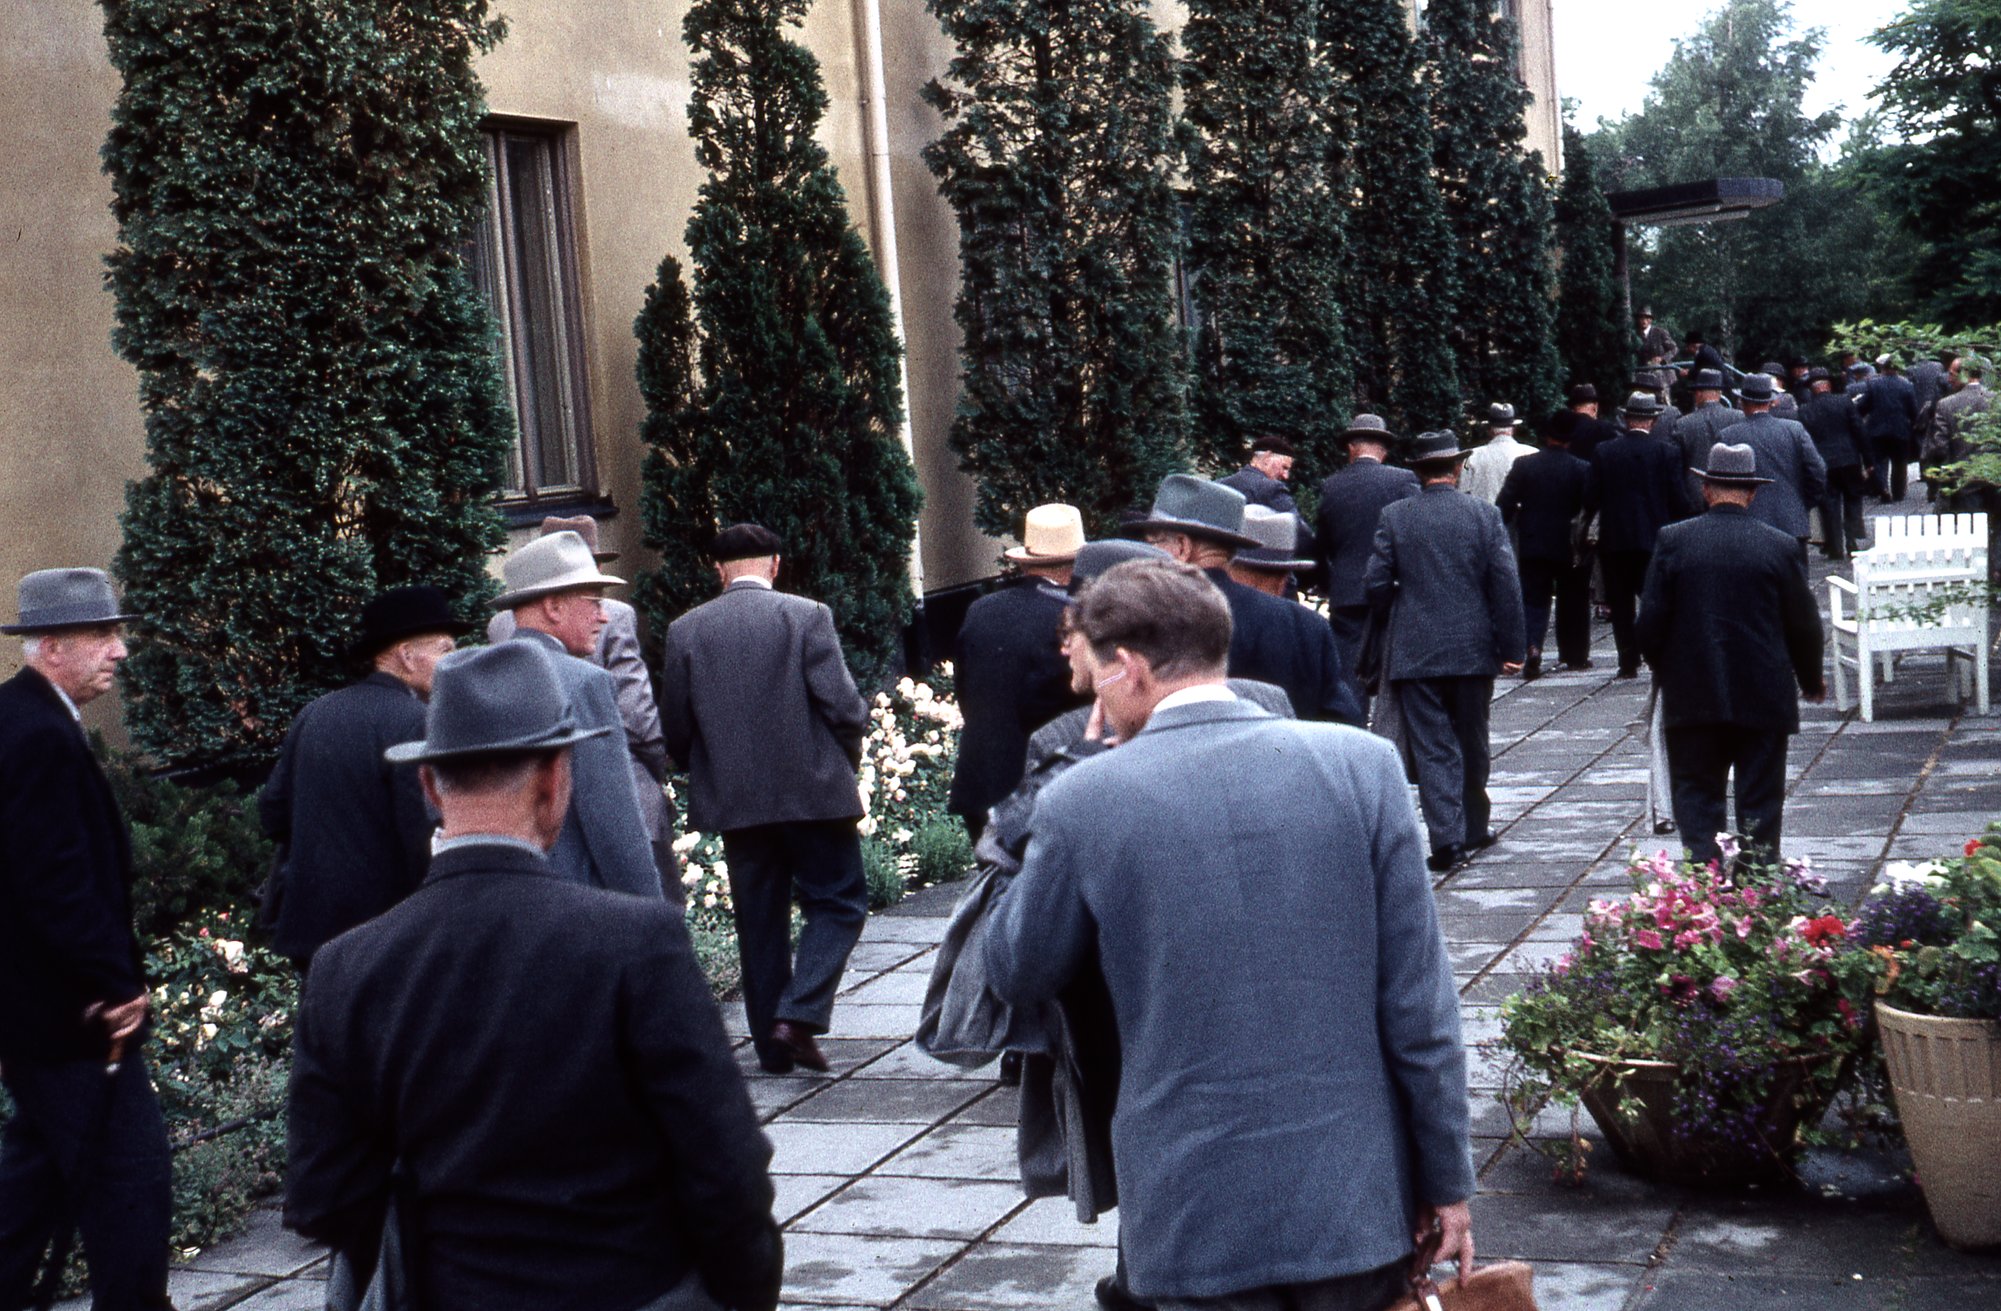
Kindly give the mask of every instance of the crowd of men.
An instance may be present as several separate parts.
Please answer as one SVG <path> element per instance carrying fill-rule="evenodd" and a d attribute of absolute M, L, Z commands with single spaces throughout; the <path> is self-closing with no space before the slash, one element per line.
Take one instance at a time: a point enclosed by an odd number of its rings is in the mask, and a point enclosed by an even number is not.
<path fill-rule="evenodd" d="M 1688 413 L 1668 404 L 1678 380 L 1646 368 L 1611 414 L 1581 385 L 1531 446 L 1507 402 L 1492 404 L 1477 447 L 1444 430 L 1399 439 L 1377 415 L 1357 415 L 1307 524 L 1288 488 L 1296 453 L 1272 435 L 1228 478 L 1170 475 L 1115 536 L 1091 540 L 1072 506 L 1038 506 L 1007 556 L 1017 574 L 969 609 L 954 648 L 965 723 L 951 795 L 987 879 L 933 988 L 1019 1015 L 993 1047 L 1022 1054 L 1024 1186 L 1122 1215 L 1119 1263 L 1097 1289 L 1105 1306 L 1227 1311 L 1387 1307 L 1434 1258 L 1473 1264 L 1464 1052 L 1430 881 L 1491 847 L 1489 710 L 1497 677 L 1539 678 L 1553 612 L 1558 667 L 1589 669 L 1593 591 L 1607 608 L 1620 679 L 1651 670 L 1673 822 L 1698 861 L 1732 828 L 1778 852 L 1786 750 L 1801 696 L 1823 696 L 1820 617 L 1807 585 L 1808 507 L 1820 508 L 1830 555 L 1857 548 L 1863 493 L 1899 498 L 1913 424 L 1945 455 L 1987 398 L 1973 357 L 1906 381 L 1890 359 L 1858 389 L 1802 368 L 1796 419 L 1778 416 L 1778 379 L 1749 374 L 1727 404 L 1720 358 L 1697 342 Z M 869 718 L 824 604 L 777 590 L 785 544 L 755 523 L 727 527 L 711 545 L 720 595 L 674 621 L 650 672 L 590 519 L 565 519 L 510 553 L 482 647 L 454 599 L 426 586 L 386 591 L 360 610 L 351 652 L 362 677 L 297 716 L 258 807 L 280 855 L 265 892 L 265 926 L 305 980 L 295 1025 L 285 1223 L 337 1250 L 336 1290 L 380 1282 L 384 1231 L 403 1234 L 427 1306 L 770 1309 L 783 1266 L 764 1140 L 686 931 L 667 768 L 688 771 L 687 824 L 724 842 L 752 1048 L 764 1072 L 828 1071 L 819 1043 L 866 912 L 856 775 Z M 0 1075 L 15 1106 L 0 1148 L 0 1307 L 24 1304 L 48 1254 L 80 1234 L 98 1308 L 165 1307 L 169 1155 L 142 1048 L 150 1002 L 131 921 L 126 831 L 77 715 L 114 683 L 126 615 L 101 571 L 63 568 L 20 580 L 24 670 L 0 688 Z M 1037 1161 L 1059 1119 L 1055 1166 Z"/>

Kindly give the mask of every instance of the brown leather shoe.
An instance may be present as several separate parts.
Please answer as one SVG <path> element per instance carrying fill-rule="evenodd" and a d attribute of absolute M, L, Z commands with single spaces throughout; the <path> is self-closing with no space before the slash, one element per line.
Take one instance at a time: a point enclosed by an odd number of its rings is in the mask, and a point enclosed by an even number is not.
<path fill-rule="evenodd" d="M 830 1065 L 819 1049 L 812 1033 L 800 1025 L 781 1020 L 775 1023 L 771 1034 L 772 1042 L 791 1056 L 793 1062 L 799 1067 L 822 1073 L 830 1072 Z"/>

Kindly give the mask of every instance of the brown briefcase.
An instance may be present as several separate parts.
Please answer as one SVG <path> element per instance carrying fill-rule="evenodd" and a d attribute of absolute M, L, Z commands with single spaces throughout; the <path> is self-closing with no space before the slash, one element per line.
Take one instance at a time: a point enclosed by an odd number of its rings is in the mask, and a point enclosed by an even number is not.
<path fill-rule="evenodd" d="M 1532 1290 L 1533 1274 L 1530 1265 L 1520 1262 L 1503 1262 L 1477 1270 L 1461 1286 L 1455 1278 L 1440 1286 L 1427 1277 L 1415 1282 L 1413 1296 L 1395 1304 L 1389 1311 L 1538 1311 Z"/>

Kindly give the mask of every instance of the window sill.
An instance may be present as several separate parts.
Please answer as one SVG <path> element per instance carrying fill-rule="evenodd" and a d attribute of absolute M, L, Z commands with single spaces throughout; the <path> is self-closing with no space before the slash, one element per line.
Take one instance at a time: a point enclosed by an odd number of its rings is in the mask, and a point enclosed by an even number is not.
<path fill-rule="evenodd" d="M 617 517 L 618 507 L 609 498 L 590 494 L 581 493 L 562 497 L 554 497 L 532 501 L 502 501 L 499 508 L 509 529 L 538 527 L 545 518 L 587 515 L 601 521 Z"/>

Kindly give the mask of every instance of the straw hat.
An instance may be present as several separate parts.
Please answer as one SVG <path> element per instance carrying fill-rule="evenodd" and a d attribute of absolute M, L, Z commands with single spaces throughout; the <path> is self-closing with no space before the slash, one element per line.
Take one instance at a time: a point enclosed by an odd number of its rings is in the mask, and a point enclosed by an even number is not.
<path fill-rule="evenodd" d="M 1005 559 L 1018 563 L 1060 564 L 1073 562 L 1079 550 L 1085 543 L 1085 533 L 1080 511 L 1069 504 L 1051 503 L 1034 507 L 1026 514 L 1021 546 L 1007 549 L 1004 553 Z"/>

